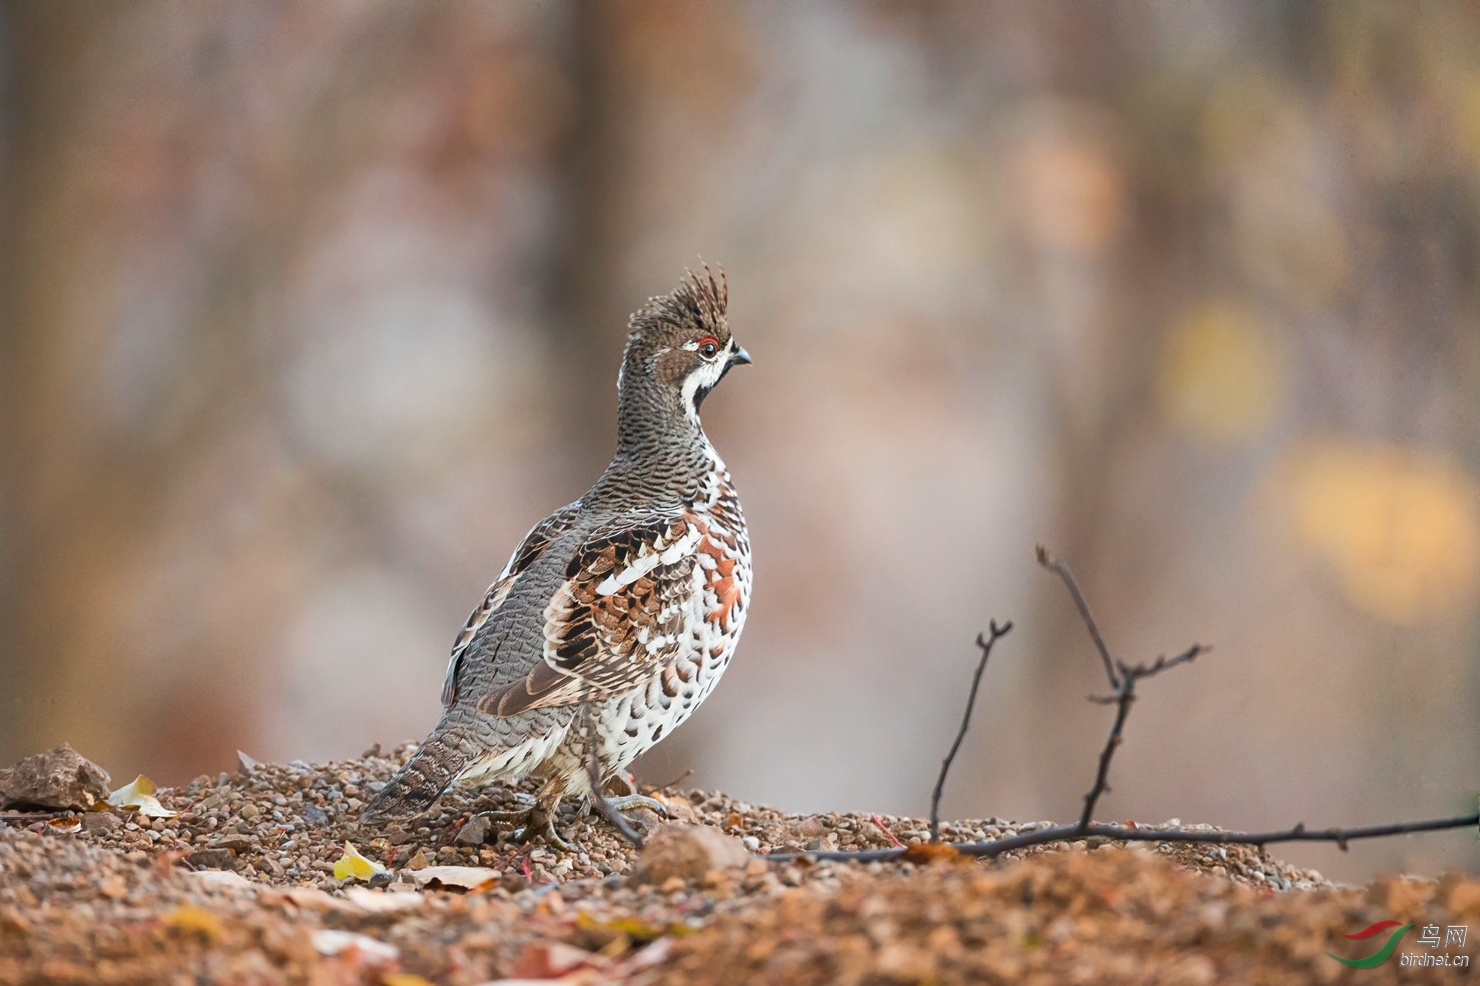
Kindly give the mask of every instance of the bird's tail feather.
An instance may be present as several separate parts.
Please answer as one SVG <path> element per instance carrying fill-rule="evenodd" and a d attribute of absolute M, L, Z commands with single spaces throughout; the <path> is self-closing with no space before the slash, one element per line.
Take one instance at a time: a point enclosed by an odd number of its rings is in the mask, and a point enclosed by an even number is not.
<path fill-rule="evenodd" d="M 471 754 L 458 743 L 459 737 L 452 731 L 438 731 L 428 738 L 411 758 L 370 802 L 361 816 L 362 821 L 371 823 L 412 817 L 430 808 L 454 780 L 471 758 Z"/>

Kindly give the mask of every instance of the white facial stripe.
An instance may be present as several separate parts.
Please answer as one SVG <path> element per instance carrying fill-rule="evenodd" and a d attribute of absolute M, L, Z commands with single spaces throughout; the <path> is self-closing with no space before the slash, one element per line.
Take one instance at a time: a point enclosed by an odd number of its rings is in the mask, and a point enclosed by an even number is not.
<path fill-rule="evenodd" d="M 682 393 L 686 415 L 690 421 L 698 422 L 698 411 L 695 405 L 695 396 L 701 381 L 700 379 L 703 366 L 690 373 L 683 383 Z"/>
<path fill-rule="evenodd" d="M 722 359 L 702 363 L 692 371 L 684 381 L 682 391 L 687 417 L 696 423 L 699 419 L 695 399 L 696 394 L 701 386 L 707 389 L 712 388 L 724 373 L 725 363 Z"/>

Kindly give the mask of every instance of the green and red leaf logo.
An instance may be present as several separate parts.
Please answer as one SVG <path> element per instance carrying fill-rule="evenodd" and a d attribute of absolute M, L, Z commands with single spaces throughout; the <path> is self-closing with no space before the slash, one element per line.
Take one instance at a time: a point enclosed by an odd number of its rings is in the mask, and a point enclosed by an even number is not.
<path fill-rule="evenodd" d="M 1356 959 L 1349 959 L 1327 952 L 1329 956 L 1346 965 L 1354 968 L 1367 969 L 1375 968 L 1388 960 L 1395 950 L 1402 935 L 1412 928 L 1413 924 L 1401 924 L 1395 920 L 1389 919 L 1377 922 L 1358 932 L 1343 935 L 1346 939 L 1361 940 L 1372 938 L 1390 928 L 1397 928 L 1388 937 L 1386 941 L 1379 950 L 1366 958 Z"/>

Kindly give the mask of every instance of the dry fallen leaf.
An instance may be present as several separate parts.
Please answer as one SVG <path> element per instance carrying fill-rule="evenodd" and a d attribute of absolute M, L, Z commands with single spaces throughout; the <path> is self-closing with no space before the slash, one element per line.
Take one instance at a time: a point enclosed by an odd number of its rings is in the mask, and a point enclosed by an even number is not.
<path fill-rule="evenodd" d="M 351 842 L 345 841 L 343 855 L 334 864 L 333 874 L 336 879 L 352 879 L 367 880 L 376 873 L 385 871 L 385 866 L 362 855 Z"/>
<path fill-rule="evenodd" d="M 266 898 L 266 902 L 274 905 L 287 904 L 300 910 L 307 910 L 322 912 L 334 909 L 340 905 L 340 901 L 322 890 L 316 888 L 298 887 L 290 887 Z"/>
<path fill-rule="evenodd" d="M 967 858 L 952 846 L 945 843 L 921 843 L 908 846 L 901 858 L 909 863 L 922 864 L 937 861 L 954 862 L 961 861 Z"/>
<path fill-rule="evenodd" d="M 353 950 L 365 959 L 373 961 L 396 961 L 399 956 L 399 950 L 393 945 L 357 933 L 333 929 L 318 929 L 310 932 L 310 940 L 316 951 L 327 956 L 332 956 Z"/>
<path fill-rule="evenodd" d="M 227 870 L 198 870 L 183 874 L 186 878 L 201 887 L 224 890 L 230 892 L 256 890 L 257 886 L 236 872 Z"/>
<path fill-rule="evenodd" d="M 605 919 L 597 918 L 584 910 L 577 914 L 577 927 L 583 930 L 611 933 L 624 936 L 631 940 L 644 943 L 656 940 L 666 935 L 676 935 L 681 936 L 693 933 L 696 929 L 680 922 L 674 922 L 664 926 L 644 921 L 634 916 L 618 916 Z"/>
<path fill-rule="evenodd" d="M 153 795 L 157 789 L 153 782 L 145 775 L 140 774 L 136 777 L 134 781 L 112 792 L 107 799 L 107 803 L 117 806 L 135 803 L 134 799 L 147 795 Z"/>
<path fill-rule="evenodd" d="M 174 817 L 179 813 L 164 808 L 154 795 L 156 790 L 154 783 L 146 776 L 141 774 L 131 783 L 113 792 L 107 800 L 108 804 L 118 807 L 135 809 L 141 814 L 151 818 L 163 818 Z"/>
<path fill-rule="evenodd" d="M 492 868 L 456 866 L 430 866 L 411 872 L 411 877 L 418 888 L 425 888 L 435 881 L 445 887 L 452 887 L 474 892 L 491 888 L 501 877 L 501 872 Z"/>
<path fill-rule="evenodd" d="M 381 986 L 436 986 L 432 982 L 418 975 L 407 973 L 388 973 L 381 976 Z"/>
<path fill-rule="evenodd" d="M 214 941 L 220 938 L 224 931 L 223 925 L 218 917 L 210 912 L 198 907 L 184 905 L 175 909 L 162 918 L 164 924 L 184 931 L 197 933 L 208 941 Z"/>
<path fill-rule="evenodd" d="M 410 893 L 391 893 L 359 887 L 349 887 L 344 890 L 344 900 L 355 907 L 369 913 L 393 913 L 422 907 L 427 902 L 421 895 Z"/>
<path fill-rule="evenodd" d="M 562 942 L 540 942 L 527 945 L 516 959 L 512 971 L 515 980 L 547 980 L 559 978 L 581 968 L 602 963 L 603 957 Z"/>

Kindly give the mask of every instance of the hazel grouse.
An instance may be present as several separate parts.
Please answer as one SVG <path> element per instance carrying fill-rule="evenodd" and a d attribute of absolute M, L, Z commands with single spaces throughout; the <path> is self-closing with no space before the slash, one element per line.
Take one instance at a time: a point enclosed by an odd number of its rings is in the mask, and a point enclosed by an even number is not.
<path fill-rule="evenodd" d="M 591 794 L 587 765 L 594 751 L 603 784 L 685 721 L 714 688 L 730 660 L 746 619 L 751 581 L 750 546 L 741 506 L 724 463 L 704 433 L 698 414 L 703 400 L 732 367 L 751 360 L 730 334 L 726 318 L 727 284 L 706 270 L 690 275 L 672 294 L 653 298 L 633 316 L 618 378 L 617 452 L 604 473 L 583 497 L 547 517 L 529 532 L 456 639 L 442 692 L 443 716 L 422 745 L 365 810 L 367 823 L 425 812 L 453 782 L 515 781 L 532 775 L 544 782 L 531 809 L 491 815 L 524 824 L 523 838 L 538 834 L 563 847 L 552 821 L 563 798 Z M 619 807 L 650 801 L 633 793 L 609 802 Z"/>

